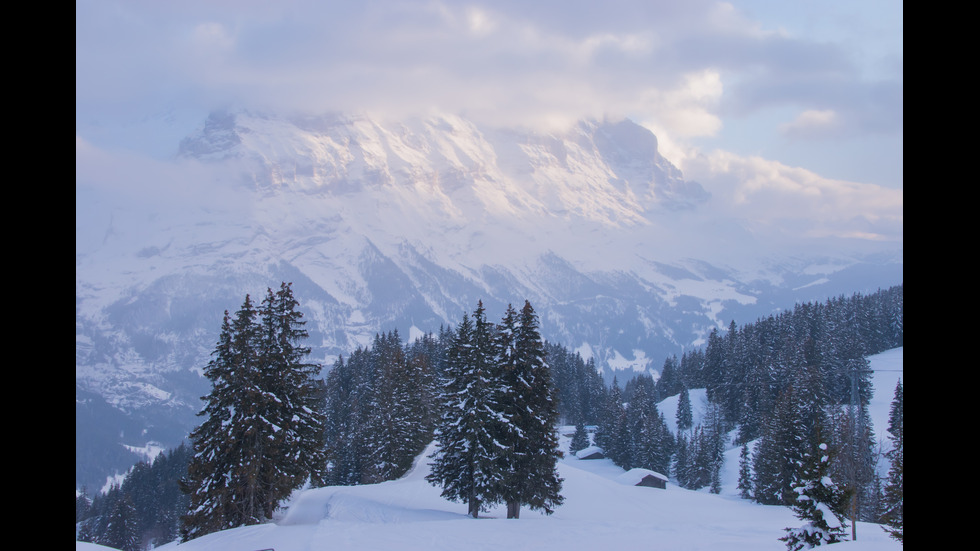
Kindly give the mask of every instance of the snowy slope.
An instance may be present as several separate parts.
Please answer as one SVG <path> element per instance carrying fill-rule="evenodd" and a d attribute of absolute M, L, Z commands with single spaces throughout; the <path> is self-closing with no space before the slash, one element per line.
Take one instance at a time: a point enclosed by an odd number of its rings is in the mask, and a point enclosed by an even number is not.
<path fill-rule="evenodd" d="M 757 504 L 737 498 L 737 448 L 727 454 L 721 495 L 685 490 L 670 484 L 666 490 L 627 486 L 616 481 L 624 472 L 607 460 L 580 460 L 568 454 L 559 464 L 566 501 L 551 517 L 524 510 L 519 520 L 507 520 L 501 507 L 476 520 L 465 515 L 466 505 L 446 501 L 439 496 L 439 490 L 423 480 L 428 468 L 424 453 L 411 472 L 402 479 L 374 485 L 319 488 L 298 493 L 277 523 L 234 529 L 213 534 L 179 545 L 173 542 L 158 549 L 189 551 L 228 551 L 270 549 L 278 551 L 356 550 L 453 551 L 512 550 L 557 551 L 604 549 L 628 550 L 653 549 L 675 550 L 778 551 L 786 549 L 778 539 L 785 528 L 799 524 L 789 508 Z M 903 349 L 895 349 L 871 358 L 875 389 L 872 414 L 878 435 L 883 435 L 895 381 L 902 375 Z M 902 549 L 878 525 L 858 523 L 858 541 L 841 543 L 840 551 Z M 677 400 L 659 404 L 669 419 Z M 700 400 L 691 399 L 696 412 Z M 567 448 L 568 438 L 561 443 Z"/>
<path fill-rule="evenodd" d="M 465 516 L 465 506 L 440 499 L 438 489 L 424 481 L 425 467 L 400 480 L 369 486 L 324 488 L 303 492 L 291 505 L 284 518 L 275 524 L 240 528 L 208 535 L 181 545 L 171 544 L 159 549 L 231 551 L 243 549 L 310 550 L 477 550 L 522 549 L 542 551 L 580 549 L 767 550 L 785 549 L 779 539 L 783 529 L 798 522 L 788 508 L 759 505 L 735 498 L 685 490 L 669 485 L 667 491 L 618 484 L 610 475 L 623 473 L 607 460 L 582 461 L 569 457 L 559 464 L 567 502 L 549 517 L 523 510 L 521 520 L 507 520 L 502 509 L 493 510 L 480 520 Z M 859 542 L 843 549 L 901 549 L 877 527 L 863 524 L 859 526 Z"/>

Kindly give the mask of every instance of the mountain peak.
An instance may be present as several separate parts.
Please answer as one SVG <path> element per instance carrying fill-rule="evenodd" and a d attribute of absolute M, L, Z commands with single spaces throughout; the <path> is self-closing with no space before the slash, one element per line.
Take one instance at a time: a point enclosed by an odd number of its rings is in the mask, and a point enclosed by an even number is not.
<path fill-rule="evenodd" d="M 484 128 L 457 116 L 437 114 L 396 122 L 381 122 L 361 113 L 285 117 L 241 112 L 213 112 L 198 131 L 181 142 L 179 156 L 211 161 L 242 159 L 249 161 L 248 178 L 262 188 L 337 194 L 379 187 L 438 197 L 446 216 L 466 211 L 468 206 L 482 211 L 520 218 L 547 215 L 580 217 L 614 226 L 640 224 L 656 209 L 691 208 L 707 200 L 708 195 L 698 183 L 685 181 L 681 172 L 658 152 L 656 136 L 647 129 L 627 119 L 611 122 L 585 121 L 563 133 L 544 133 L 521 129 Z"/>

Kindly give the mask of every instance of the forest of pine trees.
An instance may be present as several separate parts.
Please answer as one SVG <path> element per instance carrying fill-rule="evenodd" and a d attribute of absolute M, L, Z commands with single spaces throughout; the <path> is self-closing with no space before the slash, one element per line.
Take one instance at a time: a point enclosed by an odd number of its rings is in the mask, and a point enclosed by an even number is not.
<path fill-rule="evenodd" d="M 575 448 L 590 445 L 585 426 L 595 427 L 593 443 L 622 468 L 640 467 L 667 474 L 682 488 L 719 490 L 722 453 L 730 446 L 741 447 L 739 486 L 742 497 L 763 503 L 795 506 L 809 469 L 823 468 L 848 496 L 847 518 L 884 524 L 896 539 L 902 539 L 902 388 L 898 386 L 889 427 L 890 449 L 883 457 L 866 411 L 871 393 L 867 356 L 902 345 L 902 286 L 863 295 L 804 304 L 739 327 L 732 321 L 725 332 L 711 331 L 704 347 L 666 358 L 658 380 L 644 374 L 606 386 L 593 361 L 541 338 L 535 313 L 529 302 L 519 311 L 509 307 L 498 324 L 488 320 L 482 302 L 455 325 L 404 344 L 396 331 L 376 335 L 372 343 L 337 359 L 322 380 L 319 365 L 305 363 L 303 320 L 289 286 L 284 284 L 256 307 L 249 297 L 234 316 L 225 312 L 220 338 L 205 371 L 213 386 L 201 414 L 203 422 L 191 435 L 192 453 L 182 447 L 165 456 L 170 469 L 183 460 L 183 471 L 158 495 L 172 495 L 152 519 L 135 487 L 149 466 L 136 467 L 123 484 L 106 493 L 76 500 L 79 537 L 129 550 L 181 534 L 186 539 L 219 529 L 267 520 L 287 495 L 300 486 L 369 484 L 402 477 L 431 442 L 437 442 L 429 479 L 449 499 L 465 503 L 473 517 L 495 503 L 507 504 L 508 518 L 518 518 L 522 505 L 549 513 L 563 501 L 557 470 L 557 425 L 576 425 Z M 656 404 L 669 396 L 678 396 L 677 433 L 672 433 Z M 705 389 L 709 401 L 697 424 L 692 417 L 689 389 Z M 828 446 L 831 463 L 815 466 L 811 461 L 821 445 Z M 876 476 L 878 461 L 889 461 L 887 479 Z M 178 477 L 186 495 L 176 489 Z"/>
<path fill-rule="evenodd" d="M 882 522 L 883 507 L 889 506 L 901 523 L 901 451 L 891 453 L 888 459 L 899 462 L 894 504 L 884 503 L 881 482 L 875 473 L 880 454 L 867 410 L 871 392 L 867 356 L 903 345 L 903 287 L 897 286 L 871 294 L 832 298 L 822 303 L 803 303 L 790 310 L 738 327 L 733 321 L 724 333 L 715 329 L 708 335 L 706 347 L 666 358 L 658 381 L 641 374 L 621 387 L 615 378 L 592 422 L 598 425 L 594 440 L 615 463 L 624 468 L 643 466 L 670 475 L 683 488 L 716 490 L 725 446 L 755 442 L 754 454 L 745 449 L 745 467 L 738 485 L 743 496 L 765 504 L 791 505 L 795 494 L 793 487 L 804 457 L 812 448 L 815 433 L 824 433 L 837 458 L 831 467 L 831 476 L 854 491 L 849 514 L 859 521 Z M 665 433 L 650 412 L 650 403 L 678 395 L 677 434 Z M 690 426 L 686 390 L 706 388 L 708 400 L 706 415 L 697 426 Z M 901 438 L 895 446 L 901 450 Z"/>
<path fill-rule="evenodd" d="M 179 537 L 180 517 L 186 513 L 190 501 L 178 488 L 178 480 L 185 476 L 192 451 L 184 444 L 162 453 L 153 460 L 141 462 L 134 466 L 121 484 L 111 486 L 107 492 L 90 495 L 84 487 L 76 498 L 76 512 L 77 540 L 94 543 L 126 551 L 136 551 L 175 540 Z"/>

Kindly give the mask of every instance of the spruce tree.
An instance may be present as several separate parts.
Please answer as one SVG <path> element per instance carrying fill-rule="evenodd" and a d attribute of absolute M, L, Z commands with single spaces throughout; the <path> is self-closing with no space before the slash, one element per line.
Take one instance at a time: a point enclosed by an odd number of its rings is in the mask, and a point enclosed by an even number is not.
<path fill-rule="evenodd" d="M 427 364 L 417 357 L 410 362 L 402 346 L 398 333 L 394 332 L 376 336 L 372 356 L 375 383 L 370 402 L 365 431 L 368 453 L 366 469 L 367 481 L 372 483 L 399 478 L 408 471 L 417 455 L 424 449 L 431 437 L 432 430 L 428 408 L 431 400 L 427 369 Z"/>
<path fill-rule="evenodd" d="M 328 374 L 326 383 L 327 409 L 325 437 L 326 441 L 326 451 L 331 467 L 327 474 L 327 483 L 331 485 L 354 485 L 367 482 L 369 477 L 366 458 L 370 455 L 367 434 L 373 396 L 371 389 L 373 384 L 372 365 L 369 349 L 357 347 L 345 362 L 341 356 Z"/>
<path fill-rule="evenodd" d="M 475 518 L 497 500 L 500 494 L 502 475 L 499 468 L 499 438 L 502 428 L 501 407 L 497 400 L 499 396 L 493 334 L 480 301 L 472 319 L 465 313 L 447 353 L 446 378 L 443 389 L 443 408 L 436 435 L 439 447 L 432 456 L 431 471 L 426 478 L 429 482 L 442 488 L 441 495 L 448 500 L 467 502 L 469 515 Z"/>
<path fill-rule="evenodd" d="M 884 505 L 885 509 L 882 519 L 885 524 L 885 529 L 891 537 L 901 542 L 904 542 L 903 499 L 903 467 L 904 459 L 903 438 L 904 434 L 903 425 L 903 388 L 900 380 L 896 386 L 894 398 L 891 406 L 888 430 L 893 448 L 887 452 L 886 456 L 891 462 L 884 490 Z"/>
<path fill-rule="evenodd" d="M 805 525 L 794 528 L 786 528 L 787 535 L 778 539 L 785 542 L 788 550 L 793 551 L 808 549 L 825 544 L 833 544 L 847 539 L 845 516 L 845 510 L 851 498 L 851 490 L 845 490 L 835 484 L 828 475 L 830 464 L 835 455 L 826 444 L 822 442 L 803 456 L 802 468 L 798 471 L 793 487 L 793 497 L 791 501 L 791 507 L 798 518 L 805 521 Z"/>
<path fill-rule="evenodd" d="M 653 425 L 653 447 L 651 459 L 651 469 L 660 473 L 666 474 L 669 473 L 671 459 L 676 449 L 677 445 L 676 440 L 668 427 L 663 414 L 658 411 L 649 420 Z"/>
<path fill-rule="evenodd" d="M 270 291 L 260 310 L 256 309 L 249 295 L 233 319 L 225 312 L 218 343 L 204 373 L 212 384 L 211 393 L 205 397 L 205 408 L 198 414 L 207 418 L 190 434 L 194 450 L 182 488 L 190 497 L 190 510 L 182 519 L 181 535 L 185 541 L 218 530 L 263 522 L 272 517 L 280 502 L 309 479 L 321 480 L 324 465 L 322 392 L 315 378 L 320 366 L 303 362 L 310 349 L 298 345 L 307 335 L 289 285 L 283 283 L 278 292 Z"/>
<path fill-rule="evenodd" d="M 688 390 L 686 386 L 681 388 L 679 395 L 676 419 L 678 431 L 685 431 L 691 429 L 693 424 L 693 413 Z"/>
<path fill-rule="evenodd" d="M 259 328 L 257 321 L 258 313 L 247 295 L 246 300 L 233 323 L 233 347 L 235 351 L 235 362 L 228 391 L 232 394 L 230 421 L 217 436 L 227 439 L 225 449 L 226 469 L 215 474 L 228 477 L 224 516 L 226 527 L 259 524 L 272 515 L 262 487 L 272 483 L 267 461 L 273 456 L 268 446 L 268 440 L 273 434 L 273 424 L 263 416 L 273 399 L 264 393 L 259 355 Z"/>
<path fill-rule="evenodd" d="M 674 395 L 679 391 L 683 385 L 680 380 L 679 363 L 676 354 L 666 358 L 662 367 L 656 386 L 658 396 L 662 398 Z"/>
<path fill-rule="evenodd" d="M 722 436 L 712 424 L 703 425 L 699 424 L 693 431 L 687 450 L 687 469 L 684 477 L 686 484 L 686 488 L 695 490 L 705 487 L 720 491 L 720 472 L 723 460 L 723 443 Z"/>
<path fill-rule="evenodd" d="M 619 453 L 620 443 L 618 439 L 617 426 L 620 418 L 624 413 L 621 390 L 618 384 L 618 379 L 614 376 L 611 388 L 607 392 L 600 414 L 597 430 L 594 438 L 595 444 L 602 449 L 606 457 L 613 459 L 614 463 L 619 464 L 615 458 Z"/>
<path fill-rule="evenodd" d="M 90 514 L 91 506 L 91 501 L 87 493 L 87 486 L 83 485 L 76 496 L 76 524 L 88 518 Z"/>
<path fill-rule="evenodd" d="M 689 442 L 687 437 L 683 434 L 678 434 L 677 439 L 676 452 L 673 458 L 673 467 L 672 471 L 677 484 L 683 488 L 690 488 L 690 465 Z"/>
<path fill-rule="evenodd" d="M 319 377 L 321 365 L 305 361 L 312 349 L 301 344 L 309 337 L 298 302 L 293 295 L 291 284 L 283 282 L 275 293 L 270 288 L 260 311 L 262 322 L 260 342 L 261 394 L 269 399 L 265 416 L 273 426 L 272 441 L 273 456 L 282 463 L 269 465 L 276 490 L 269 493 L 267 509 L 274 509 L 279 501 L 308 481 L 315 485 L 322 485 L 326 466 L 324 431 L 325 416 L 323 387 Z"/>
<path fill-rule="evenodd" d="M 747 442 L 742 445 L 740 453 L 739 472 L 737 485 L 740 495 L 743 499 L 748 499 L 752 497 L 752 488 L 751 469 L 750 454 Z"/>
<path fill-rule="evenodd" d="M 97 543 L 124 551 L 140 551 L 142 546 L 135 507 L 128 495 L 120 494 L 109 511 L 105 527 L 102 534 L 98 539 Z"/>
<path fill-rule="evenodd" d="M 187 478 L 181 483 L 182 489 L 190 496 L 189 513 L 182 518 L 181 534 L 184 541 L 229 527 L 226 518 L 226 511 L 229 507 L 229 481 L 227 476 L 233 463 L 231 436 L 228 432 L 236 406 L 236 389 L 237 351 L 235 345 L 234 329 L 229 312 L 225 311 L 218 343 L 203 373 L 212 383 L 211 393 L 203 398 L 207 403 L 198 415 L 204 417 L 204 421 L 190 433 L 194 454 L 189 464 Z M 252 307 L 247 295 L 242 314 L 247 316 Z"/>
<path fill-rule="evenodd" d="M 827 429 L 829 423 L 826 411 L 827 397 L 823 387 L 820 372 L 815 366 L 795 368 L 792 384 L 788 385 L 777 401 L 776 408 L 764 429 L 753 459 L 755 499 L 764 504 L 789 504 L 793 498 L 793 488 L 804 454 L 818 443 L 814 439 L 830 433 Z"/>
<path fill-rule="evenodd" d="M 584 424 L 578 423 L 570 443 L 569 449 L 570 453 L 574 454 L 583 449 L 587 448 L 589 445 L 589 439 Z"/>
<path fill-rule="evenodd" d="M 562 481 L 557 472 L 557 461 L 560 456 L 557 431 L 558 409 L 554 398 L 550 369 L 545 359 L 544 345 L 539 333 L 537 317 L 530 302 L 526 301 L 520 312 L 513 341 L 513 354 L 502 354 L 504 367 L 502 388 L 507 393 L 501 400 L 505 405 L 503 412 L 509 422 L 506 433 L 509 437 L 503 454 L 504 464 L 503 501 L 507 504 L 508 518 L 518 518 L 521 505 L 550 514 L 565 500 L 560 494 Z M 512 312 L 509 308 L 501 332 L 506 334 Z"/>

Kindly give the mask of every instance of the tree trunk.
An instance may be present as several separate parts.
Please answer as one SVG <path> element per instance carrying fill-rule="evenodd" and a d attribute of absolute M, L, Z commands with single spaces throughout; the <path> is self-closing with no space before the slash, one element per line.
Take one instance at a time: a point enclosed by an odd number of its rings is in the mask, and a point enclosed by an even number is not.
<path fill-rule="evenodd" d="M 468 514 L 474 518 L 478 518 L 480 507 L 480 500 L 474 497 L 469 498 L 469 509 Z"/>
<path fill-rule="evenodd" d="M 509 501 L 507 504 L 507 519 L 519 519 L 520 507 L 520 503 L 517 501 Z"/>

